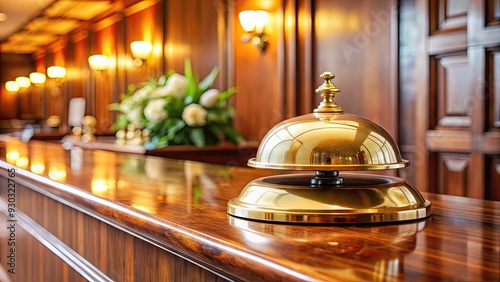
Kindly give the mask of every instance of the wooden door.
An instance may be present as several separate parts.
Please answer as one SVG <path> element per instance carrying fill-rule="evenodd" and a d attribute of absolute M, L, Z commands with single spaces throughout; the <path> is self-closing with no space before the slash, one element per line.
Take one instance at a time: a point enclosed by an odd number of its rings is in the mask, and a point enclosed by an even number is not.
<path fill-rule="evenodd" d="M 415 160 L 417 165 L 416 182 L 419 190 L 455 195 L 500 200 L 500 34 L 500 0 L 417 0 L 415 4 L 418 33 L 418 49 L 416 59 L 416 105 Z M 400 104 L 403 108 L 411 105 Z"/>

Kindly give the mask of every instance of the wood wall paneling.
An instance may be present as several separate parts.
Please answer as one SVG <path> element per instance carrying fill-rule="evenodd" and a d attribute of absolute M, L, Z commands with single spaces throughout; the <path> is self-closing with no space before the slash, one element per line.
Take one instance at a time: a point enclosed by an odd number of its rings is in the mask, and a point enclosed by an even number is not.
<path fill-rule="evenodd" d="M 421 92 L 421 87 L 417 84 L 416 77 L 416 69 L 418 50 L 418 30 L 415 25 L 417 21 L 417 14 L 414 0 L 404 0 L 399 2 L 399 80 L 405 83 L 399 83 L 398 108 L 398 130 L 399 134 L 398 139 L 402 157 L 410 161 L 410 166 L 400 171 L 400 176 L 405 178 L 409 183 L 416 183 L 416 170 L 419 165 L 416 159 L 416 133 L 413 129 L 416 121 L 418 118 L 416 104 L 417 97 Z"/>
<path fill-rule="evenodd" d="M 451 32 L 459 30 L 466 30 L 467 14 L 467 0 L 439 0 L 437 1 L 431 1 L 429 6 L 430 10 L 430 34 L 436 34 L 442 32 Z"/>
<path fill-rule="evenodd" d="M 470 72 L 466 54 L 458 54 L 446 56 L 436 58 L 436 63 L 432 65 L 438 69 L 434 72 L 437 74 L 434 80 L 435 84 L 431 84 L 430 87 L 436 89 L 430 93 L 435 93 L 436 97 L 431 97 L 431 99 L 436 99 L 436 112 L 430 114 L 437 117 L 437 124 L 433 125 L 437 128 L 451 128 L 469 127 L 471 123 L 469 113 L 469 108 L 471 97 L 471 91 L 467 91 L 470 87 Z"/>
<path fill-rule="evenodd" d="M 117 45 L 118 47 L 117 36 L 118 32 L 122 23 L 119 21 L 101 29 L 93 32 L 93 49 L 90 54 L 102 54 L 108 56 L 110 60 L 109 68 L 104 72 L 92 72 L 90 77 L 92 89 L 91 90 L 91 97 L 88 102 L 93 110 L 90 114 L 95 116 L 97 121 L 97 129 L 99 134 L 110 132 L 110 129 L 116 115 L 108 109 L 108 105 L 114 102 L 118 101 L 118 82 L 116 69 L 117 59 Z"/>
<path fill-rule="evenodd" d="M 498 0 L 487 0 L 486 3 L 486 10 L 487 22 L 486 20 L 487 25 L 500 25 L 500 1 Z"/>
<path fill-rule="evenodd" d="M 159 76 L 163 69 L 163 55 L 161 51 L 161 43 L 163 40 L 163 34 L 162 5 L 162 1 L 154 2 L 143 1 L 128 8 L 124 11 L 124 43 L 125 56 L 119 67 L 126 69 L 126 85 L 145 81 L 150 77 L 155 77 Z M 134 65 L 130 47 L 130 43 L 134 41 L 147 41 L 153 44 L 153 51 L 151 57 L 147 60 L 147 64 L 140 66 Z"/>
<path fill-rule="evenodd" d="M 496 156 L 492 156 L 488 158 L 486 169 L 487 175 L 488 189 L 486 195 L 486 199 L 497 201 L 500 201 L 500 157 Z"/>
<path fill-rule="evenodd" d="M 397 106 L 397 48 L 398 44 L 397 27 L 397 1 L 314 1 L 314 34 L 313 43 L 314 49 L 313 62 L 315 79 L 313 84 L 319 86 L 322 82 L 319 76 L 324 70 L 331 70 L 336 76 L 334 83 L 342 90 L 335 98 L 336 102 L 343 107 L 346 112 L 361 115 L 371 119 L 378 123 L 388 130 L 393 136 L 397 136 Z M 320 103 L 320 97 L 316 94 L 314 106 Z M 310 95 L 315 95 L 312 90 Z"/>
<path fill-rule="evenodd" d="M 173 70 L 179 73 L 184 73 L 184 63 L 186 59 L 190 59 L 194 72 L 202 79 L 216 66 L 223 70 L 222 73 L 227 73 L 227 64 L 223 58 L 228 54 L 222 53 L 225 49 L 230 55 L 233 50 L 228 50 L 229 47 L 223 43 L 231 40 L 226 31 L 226 27 L 220 25 L 225 22 L 225 17 L 229 15 L 230 10 L 225 1 L 204 1 L 190 0 L 188 1 L 166 1 L 164 8 L 165 20 L 164 27 L 165 39 L 163 47 L 165 68 L 166 71 Z M 227 88 L 229 82 L 221 83 L 227 80 L 227 78 L 218 77 L 213 86 L 223 88 Z M 227 58 L 228 62 L 232 58 Z"/>
<path fill-rule="evenodd" d="M 487 82 L 486 89 L 489 95 L 484 94 L 488 99 L 489 108 L 486 110 L 489 114 L 486 118 L 488 122 L 488 125 L 491 130 L 496 129 L 500 129 L 500 47 L 492 49 L 488 49 L 486 55 L 486 72 L 485 77 L 488 81 Z"/>
<path fill-rule="evenodd" d="M 233 100 L 236 111 L 235 125 L 248 139 L 260 140 L 269 129 L 285 118 L 310 112 L 319 102 L 320 98 L 314 93 L 314 89 L 323 82 L 317 76 L 326 69 L 336 72 L 337 66 L 344 70 L 348 64 L 339 65 L 335 60 L 315 69 L 315 65 L 331 58 L 330 46 L 337 46 L 338 31 L 332 32 L 314 20 L 319 10 L 325 10 L 327 14 L 337 8 L 350 7 L 347 11 L 358 12 L 356 6 L 345 1 L 336 6 L 326 1 L 217 1 L 131 1 L 124 4 L 122 25 L 108 35 L 116 40 L 118 90 L 112 88 L 112 100 L 116 100 L 120 90 L 124 90 L 127 84 L 142 81 L 151 73 L 157 74 L 168 68 L 182 72 L 185 57 L 190 57 L 195 72 L 204 77 L 216 65 L 227 70 L 220 71 L 222 76 L 215 85 L 221 88 L 238 86 L 239 92 Z M 370 106 L 376 98 L 378 105 L 386 104 L 385 96 L 394 103 L 395 84 L 391 80 L 396 74 L 376 77 L 372 73 L 384 73 L 395 70 L 394 61 L 396 52 L 392 49 L 397 43 L 394 39 L 396 1 L 379 1 L 375 4 L 365 0 L 361 15 L 350 17 L 355 21 L 348 36 L 358 35 L 357 42 L 347 42 L 354 46 L 354 52 L 361 50 L 367 62 L 351 69 L 367 69 L 361 84 L 357 81 L 351 85 L 365 85 L 363 91 L 353 90 L 340 86 L 346 92 L 364 92 L 350 95 L 371 96 L 363 101 L 362 106 L 355 103 L 348 111 L 370 117 L 381 123 L 392 132 L 396 133 L 395 120 L 388 111 L 379 111 Z M 90 101 L 87 111 L 98 116 L 99 124 L 103 129 L 108 127 L 110 117 L 106 107 L 110 96 L 99 92 L 108 92 L 109 86 L 97 81 L 92 85 L 93 78 L 85 75 L 88 70 L 86 59 L 93 50 L 103 50 L 103 44 L 99 37 L 106 32 L 90 27 L 90 33 L 95 42 L 75 35 L 80 40 L 73 39 L 69 44 L 67 63 L 83 69 L 81 75 L 66 83 L 71 87 L 68 98 L 81 95 Z M 243 33 L 238 20 L 238 12 L 245 9 L 266 9 L 271 17 L 265 31 L 269 33 L 271 45 L 263 54 L 251 44 L 244 44 L 239 40 Z M 150 63 L 155 65 L 147 70 L 131 67 L 129 43 L 134 40 L 151 40 L 160 54 L 155 53 Z M 61 56 L 61 43 L 48 48 L 44 58 L 48 66 L 65 61 Z M 68 103 L 51 96 L 53 86 L 48 82 L 48 115 L 61 114 L 58 105 Z M 95 93 L 95 107 L 92 100 L 94 85 L 100 89 Z M 323 33 L 329 33 L 327 41 L 317 35 Z M 381 93 L 374 96 L 367 93 Z M 349 102 L 355 99 L 343 98 Z M 373 66 L 369 71 L 366 66 Z"/>
<path fill-rule="evenodd" d="M 468 41 L 471 46 L 479 44 L 486 46 L 491 46 L 498 45 L 498 38 L 500 38 L 500 21 L 498 20 L 500 16 L 500 4 L 498 0 L 469 0 L 469 10 L 468 12 L 470 16 L 468 22 L 468 29 L 475 32 L 468 33 Z"/>
<path fill-rule="evenodd" d="M 17 54 L 0 54 L 0 64 L 1 68 L 0 75 L 0 120 L 5 119 L 20 118 L 23 116 L 26 118 L 31 118 L 33 114 L 30 107 L 31 97 L 31 88 L 27 90 L 21 90 L 16 93 L 7 92 L 5 88 L 5 82 L 13 80 L 19 76 L 28 76 L 29 73 L 35 70 L 35 65 L 29 55 Z"/>
<path fill-rule="evenodd" d="M 468 172 L 470 169 L 470 157 L 466 155 L 448 154 L 443 153 L 439 155 L 438 161 L 439 165 L 438 168 L 439 183 L 437 192 L 440 193 L 455 195 L 460 196 L 466 196 L 466 188 L 470 179 L 468 179 Z"/>
<path fill-rule="evenodd" d="M 496 73 L 500 66 L 496 55 L 500 41 L 500 28 L 495 25 L 485 26 L 487 14 L 492 13 L 484 10 L 492 7 L 487 1 L 477 0 L 466 2 L 465 9 L 463 1 L 416 1 L 417 5 L 420 49 L 417 64 L 417 82 L 423 85 L 429 84 L 428 94 L 418 96 L 418 111 L 425 117 L 417 121 L 417 158 L 426 170 L 417 171 L 418 189 L 478 198 L 491 197 L 491 191 L 495 191 L 491 158 L 496 159 L 500 152 L 500 141 L 500 135 L 495 123 L 497 113 L 496 100 Z M 454 15 L 452 19 L 464 24 L 464 28 L 447 24 L 441 25 L 439 15 Z M 465 21 L 456 19 L 464 16 L 468 19 Z M 430 27 L 431 35 L 428 34 L 426 26 Z"/>
<path fill-rule="evenodd" d="M 239 131 L 250 140 L 261 140 L 272 127 L 284 119 L 284 113 L 285 101 L 281 78 L 283 78 L 277 57 L 282 54 L 279 48 L 280 25 L 281 9 L 277 2 L 253 1 L 241 1 L 234 4 L 234 23 L 236 23 L 234 40 L 235 56 L 235 85 L 239 88 L 235 100 L 236 115 L 234 124 Z M 269 18 L 265 30 L 269 35 L 269 44 L 265 52 L 261 52 L 257 47 L 250 43 L 243 43 L 240 39 L 245 33 L 239 24 L 238 16 L 239 12 L 249 9 L 254 10 L 263 9 L 268 12 Z"/>

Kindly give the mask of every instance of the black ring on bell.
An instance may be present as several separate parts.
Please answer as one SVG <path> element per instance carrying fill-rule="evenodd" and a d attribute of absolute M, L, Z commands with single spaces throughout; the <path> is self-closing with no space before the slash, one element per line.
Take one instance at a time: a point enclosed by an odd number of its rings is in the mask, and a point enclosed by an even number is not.
<path fill-rule="evenodd" d="M 344 182 L 344 178 L 340 177 L 339 176 L 339 172 L 337 171 L 317 171 L 315 172 L 316 176 L 311 178 L 310 182 L 310 186 L 315 188 L 330 187 L 339 187 L 343 186 Z"/>

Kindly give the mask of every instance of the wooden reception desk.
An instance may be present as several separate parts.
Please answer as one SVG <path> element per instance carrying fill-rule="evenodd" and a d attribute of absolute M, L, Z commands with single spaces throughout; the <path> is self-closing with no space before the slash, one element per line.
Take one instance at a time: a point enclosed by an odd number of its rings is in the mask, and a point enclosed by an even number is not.
<path fill-rule="evenodd" d="M 0 280 L 25 281 L 184 281 L 220 281 L 229 280 L 264 281 L 500 281 L 500 203 L 445 195 L 423 194 L 432 202 L 434 215 L 425 220 L 396 224 L 353 226 L 311 226 L 264 223 L 235 218 L 226 213 L 227 202 L 238 194 L 250 180 L 277 172 L 230 166 L 223 166 L 138 155 L 77 148 L 66 150 L 59 144 L 32 141 L 28 144 L 12 140 L 0 143 L 1 229 L 0 255 L 1 265 Z"/>

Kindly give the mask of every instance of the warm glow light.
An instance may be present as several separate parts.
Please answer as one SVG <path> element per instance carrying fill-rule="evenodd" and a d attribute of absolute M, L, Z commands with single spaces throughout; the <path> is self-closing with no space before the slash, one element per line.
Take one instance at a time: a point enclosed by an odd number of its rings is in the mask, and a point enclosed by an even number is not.
<path fill-rule="evenodd" d="M 264 29 L 268 19 L 268 15 L 266 11 L 260 10 L 255 11 L 253 10 L 246 10 L 239 13 L 239 17 L 240 23 L 242 27 L 246 32 L 246 34 L 242 36 L 241 40 L 245 43 L 252 42 L 256 46 L 263 51 L 265 51 L 269 41 L 268 35 L 264 31 Z"/>
<path fill-rule="evenodd" d="M 49 78 L 63 79 L 66 75 L 66 70 L 64 67 L 56 66 L 52 66 L 48 68 L 47 69 L 47 74 Z"/>
<path fill-rule="evenodd" d="M 16 166 L 20 167 L 21 168 L 27 168 L 29 162 L 27 158 L 25 157 L 21 157 L 16 160 Z"/>
<path fill-rule="evenodd" d="M 60 181 L 65 180 L 66 176 L 66 171 L 64 170 L 60 170 L 56 168 L 52 168 L 54 169 L 50 169 L 48 174 L 49 178 L 54 179 L 52 180 Z"/>
<path fill-rule="evenodd" d="M 255 21 L 254 19 L 255 27 L 255 32 L 258 33 L 262 33 L 266 24 L 268 19 L 268 15 L 266 11 L 256 11 L 255 14 Z"/>
<path fill-rule="evenodd" d="M 131 206 L 135 208 L 148 213 L 152 213 L 154 210 L 150 207 L 140 205 L 132 204 Z"/>
<path fill-rule="evenodd" d="M 29 78 L 27 77 L 17 77 L 15 80 L 19 87 L 22 88 L 28 88 L 31 84 L 31 82 Z"/>
<path fill-rule="evenodd" d="M 6 156 L 7 162 L 12 163 L 13 163 L 20 157 L 20 153 L 17 151 L 9 151 L 11 152 L 7 152 Z"/>
<path fill-rule="evenodd" d="M 103 195 L 108 189 L 108 186 L 105 180 L 101 179 L 96 179 L 92 181 L 92 193 L 99 195 Z"/>
<path fill-rule="evenodd" d="M 132 53 L 133 58 L 144 60 L 147 60 L 151 55 L 152 49 L 152 45 L 150 42 L 144 41 L 135 41 L 130 44 L 130 46 Z"/>
<path fill-rule="evenodd" d="M 257 11 L 251 10 L 247 10 L 239 13 L 239 17 L 240 23 L 243 29 L 247 32 L 251 32 L 262 33 L 266 23 L 267 23 L 268 15 L 266 11 L 259 10 Z"/>
<path fill-rule="evenodd" d="M 243 29 L 247 32 L 252 32 L 255 28 L 254 20 L 253 20 L 255 12 L 256 11 L 251 10 L 247 10 L 239 13 L 239 17 L 240 23 Z"/>
<path fill-rule="evenodd" d="M 36 86 L 42 86 L 46 81 L 46 76 L 44 73 L 36 72 L 32 72 L 31 74 L 30 72 L 29 78 L 31 82 L 32 83 Z"/>
<path fill-rule="evenodd" d="M 45 170 L 45 168 L 44 164 L 36 163 L 38 164 L 32 164 L 30 168 L 31 171 L 36 174 L 43 174 Z"/>
<path fill-rule="evenodd" d="M 8 81 L 5 83 L 5 87 L 7 91 L 12 92 L 17 92 L 19 89 L 19 85 L 14 81 Z"/>
<path fill-rule="evenodd" d="M 97 71 L 103 71 L 108 69 L 109 65 L 109 57 L 108 57 L 104 55 L 93 55 L 88 58 L 89 65 L 92 70 Z"/>

